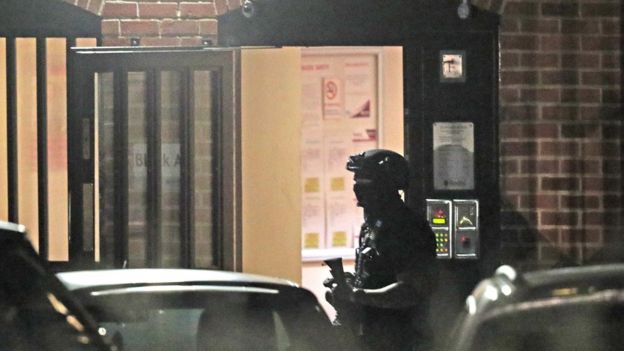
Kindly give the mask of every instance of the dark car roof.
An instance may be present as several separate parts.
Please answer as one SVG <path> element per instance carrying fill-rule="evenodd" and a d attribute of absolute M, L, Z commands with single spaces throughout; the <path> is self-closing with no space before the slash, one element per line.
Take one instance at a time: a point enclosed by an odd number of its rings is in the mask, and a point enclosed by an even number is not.
<path fill-rule="evenodd" d="M 467 302 L 467 306 L 473 313 L 486 311 L 492 308 L 503 306 L 508 304 L 545 298 L 579 295 L 609 289 L 624 289 L 624 264 L 608 264 L 602 265 L 560 268 L 522 273 L 517 272 L 508 266 L 501 266 L 493 276 L 482 281 L 473 291 Z"/>
<path fill-rule="evenodd" d="M 298 287 L 295 283 L 287 280 L 246 273 L 196 269 L 168 269 L 148 268 L 146 269 L 123 269 L 101 270 L 82 271 L 57 273 L 58 278 L 66 285 L 69 290 L 77 290 L 82 289 L 97 290 L 101 288 L 116 286 L 170 285 L 177 284 L 186 285 L 190 284 L 211 285 L 242 286 L 263 286 L 277 288 Z"/>
<path fill-rule="evenodd" d="M 12 223 L 10 222 L 0 221 L 0 240 L 23 240 L 26 232 L 25 226 L 18 224 Z"/>
<path fill-rule="evenodd" d="M 624 311 L 624 264 L 608 264 L 602 265 L 560 268 L 523 273 L 519 273 L 509 266 L 501 266 L 493 276 L 480 282 L 466 301 L 466 310 L 455 329 L 456 339 L 449 338 L 451 344 L 448 350 L 463 351 L 481 347 L 475 339 L 477 333 L 487 331 L 498 334 L 492 326 L 514 328 L 526 328 L 527 325 L 538 329 L 550 325 L 560 325 L 559 321 L 589 321 L 596 316 L 595 311 Z"/>

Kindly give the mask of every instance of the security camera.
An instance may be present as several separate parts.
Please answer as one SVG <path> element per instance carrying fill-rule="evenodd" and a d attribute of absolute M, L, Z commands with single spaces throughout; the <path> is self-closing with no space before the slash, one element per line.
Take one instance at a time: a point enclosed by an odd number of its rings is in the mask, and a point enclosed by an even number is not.
<path fill-rule="evenodd" d="M 466 19 L 470 16 L 471 12 L 469 0 L 462 0 L 462 2 L 458 7 L 457 11 L 458 15 L 461 19 Z"/>
<path fill-rule="evenodd" d="M 255 16 L 257 12 L 257 10 L 256 6 L 252 0 L 245 0 L 242 6 L 242 11 L 243 15 L 247 18 L 251 18 Z"/>

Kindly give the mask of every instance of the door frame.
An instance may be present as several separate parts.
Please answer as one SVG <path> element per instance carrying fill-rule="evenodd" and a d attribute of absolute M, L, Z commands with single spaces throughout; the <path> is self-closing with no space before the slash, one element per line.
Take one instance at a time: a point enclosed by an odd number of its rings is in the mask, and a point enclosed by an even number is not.
<path fill-rule="evenodd" d="M 69 264 L 71 268 L 97 266 L 94 247 L 90 247 L 95 234 L 95 202 L 94 193 L 95 171 L 98 167 L 94 163 L 95 132 L 94 119 L 95 115 L 94 76 L 96 72 L 117 72 L 123 80 L 124 72 L 137 71 L 147 71 L 151 69 L 190 70 L 199 68 L 219 72 L 219 110 L 220 122 L 216 134 L 218 165 L 215 179 L 219 191 L 214 205 L 216 232 L 214 246 L 216 268 L 237 271 L 242 271 L 241 190 L 240 83 L 240 50 L 233 48 L 181 47 L 154 48 L 146 47 L 123 47 L 113 48 L 100 47 L 96 48 L 72 48 L 70 57 L 72 70 L 69 75 L 68 146 L 70 203 L 70 231 Z M 123 195 L 114 201 L 116 214 L 120 220 L 116 222 L 115 235 L 116 250 L 115 267 L 122 267 L 128 256 L 128 205 L 123 203 Z M 114 183 L 127 190 L 128 178 L 127 161 Z M 116 145 L 117 159 L 127 159 L 127 144 Z M 124 96 L 115 107 L 115 113 L 126 117 Z M 185 203 L 191 203 L 193 191 L 181 192 Z M 181 223 L 184 230 L 192 230 L 190 226 L 192 218 L 184 218 Z M 183 189 L 188 189 L 189 174 L 182 174 Z M 115 79 L 115 95 L 120 95 L 119 79 Z M 184 261 L 185 266 L 189 266 L 193 259 L 189 256 Z M 183 125 L 183 134 L 188 135 L 188 125 Z M 185 243 L 187 252 L 191 247 L 192 241 Z M 188 238 L 193 237 L 189 231 Z M 119 120 L 122 124 L 128 121 Z"/>

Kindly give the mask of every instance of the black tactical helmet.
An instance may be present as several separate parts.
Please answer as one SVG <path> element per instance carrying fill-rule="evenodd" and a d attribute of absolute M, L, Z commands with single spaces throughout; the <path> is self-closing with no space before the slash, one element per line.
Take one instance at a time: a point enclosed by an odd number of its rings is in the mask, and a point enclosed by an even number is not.
<path fill-rule="evenodd" d="M 383 182 L 399 190 L 407 189 L 409 182 L 409 171 L 408 164 L 405 158 L 399 154 L 393 151 L 382 149 L 372 149 L 359 154 L 350 156 L 346 166 L 347 170 L 351 171 L 360 176 L 369 177 L 375 181 Z"/>

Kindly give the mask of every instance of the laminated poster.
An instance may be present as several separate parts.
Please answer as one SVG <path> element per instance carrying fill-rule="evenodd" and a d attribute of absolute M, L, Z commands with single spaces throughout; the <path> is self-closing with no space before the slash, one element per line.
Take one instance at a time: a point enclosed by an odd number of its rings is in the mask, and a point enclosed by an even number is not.
<path fill-rule="evenodd" d="M 344 168 L 350 155 L 378 147 L 377 84 L 378 84 L 377 53 L 349 54 L 313 55 L 303 55 L 301 68 L 302 86 L 301 108 L 302 112 L 301 176 L 302 188 L 302 247 L 311 257 L 316 255 L 315 250 L 352 248 L 354 237 L 358 235 L 363 218 L 362 209 L 358 207 L 352 190 L 353 175 Z"/>
<path fill-rule="evenodd" d="M 321 130 L 309 128 L 302 138 L 301 161 L 302 178 L 303 190 L 305 194 L 316 193 L 322 192 L 322 182 L 321 180 L 323 176 L 323 153 L 322 134 Z"/>
<path fill-rule="evenodd" d="M 317 76 L 318 74 L 313 64 L 302 65 L 302 91 L 301 98 L 302 120 L 303 124 L 313 124 L 320 123 L 323 117 L 322 103 L 321 105 L 322 97 L 321 78 Z"/>
<path fill-rule="evenodd" d="M 373 108 L 373 99 L 375 88 L 374 74 L 375 70 L 375 56 L 360 57 L 347 59 L 344 65 L 345 83 L 345 110 L 349 118 L 369 118 L 374 115 Z"/>
<path fill-rule="evenodd" d="M 348 175 L 345 166 L 350 154 L 351 147 L 349 139 L 340 134 L 336 134 L 330 133 L 334 135 L 326 135 L 325 145 L 326 151 L 326 174 L 331 177 Z"/>
<path fill-rule="evenodd" d="M 352 243 L 351 220 L 351 216 L 352 212 L 350 207 L 351 203 L 350 197 L 342 196 L 336 196 L 327 199 L 327 225 L 329 237 L 328 242 L 330 247 L 335 248 L 351 247 Z"/>
<path fill-rule="evenodd" d="M 470 190 L 474 189 L 474 127 L 473 123 L 467 122 L 457 122 L 453 123 L 433 123 L 433 145 L 434 187 L 437 190 Z"/>
<path fill-rule="evenodd" d="M 343 117 L 343 113 L 342 88 L 342 83 L 340 79 L 336 78 L 323 78 L 323 114 L 325 119 L 339 119 Z"/>
<path fill-rule="evenodd" d="M 323 201 L 322 197 L 318 196 L 304 196 L 304 201 L 302 207 L 302 243 L 303 249 L 315 249 L 324 248 L 325 244 L 324 242 L 325 236 L 325 221 Z"/>
<path fill-rule="evenodd" d="M 373 127 L 371 128 L 367 126 L 359 126 L 353 130 L 352 135 L 352 141 L 355 143 L 357 147 L 362 147 L 362 145 L 367 145 L 364 143 L 376 143 L 378 138 L 377 128 Z M 364 144 L 358 144 L 362 142 Z"/>

